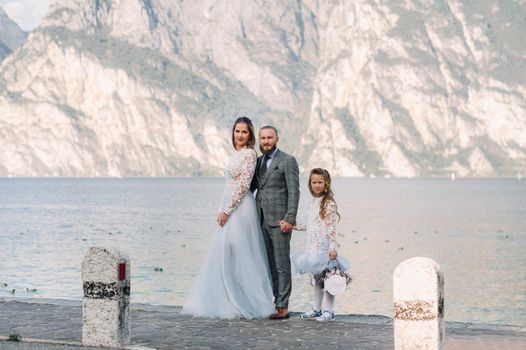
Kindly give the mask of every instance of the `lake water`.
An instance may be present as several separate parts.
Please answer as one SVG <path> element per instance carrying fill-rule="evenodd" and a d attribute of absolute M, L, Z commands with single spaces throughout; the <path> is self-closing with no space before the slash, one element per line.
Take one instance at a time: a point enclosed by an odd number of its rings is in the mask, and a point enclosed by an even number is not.
<path fill-rule="evenodd" d="M 392 275 L 395 268 L 403 260 L 416 256 L 429 256 L 440 264 L 445 276 L 446 320 L 480 323 L 510 324 L 524 326 L 526 318 L 526 182 L 513 179 L 465 179 L 454 181 L 442 179 L 335 179 L 333 185 L 341 216 L 337 229 L 340 254 L 351 259 L 354 281 L 350 290 L 336 300 L 336 313 L 392 315 Z M 223 178 L 67 179 L 5 179 L 0 179 L 0 282 L 9 284 L 0 288 L 0 297 L 81 299 L 81 261 L 90 245 L 116 246 L 131 256 L 132 272 L 132 302 L 182 305 L 192 280 L 205 256 L 215 225 L 215 214 L 222 195 Z M 297 312 L 310 306 L 312 291 L 306 276 L 294 275 L 291 308 Z M 310 197 L 306 185 L 306 179 L 302 179 L 302 195 L 300 205 L 300 221 Z M 291 251 L 300 251 L 303 246 L 304 233 L 294 232 Z M 157 267 L 162 267 L 162 272 L 153 271 Z"/>

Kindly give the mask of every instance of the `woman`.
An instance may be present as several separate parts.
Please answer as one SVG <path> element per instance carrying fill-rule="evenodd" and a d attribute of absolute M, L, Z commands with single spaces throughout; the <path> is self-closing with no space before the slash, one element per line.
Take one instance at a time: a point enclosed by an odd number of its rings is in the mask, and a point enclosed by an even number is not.
<path fill-rule="evenodd" d="M 251 120 L 246 117 L 240 117 L 235 121 L 232 131 L 232 142 L 236 151 L 225 169 L 226 184 L 223 199 L 223 204 L 217 217 L 219 227 L 215 233 L 205 262 L 196 278 L 181 313 L 203 317 L 232 319 L 237 318 L 260 318 L 267 317 L 274 312 L 273 297 L 268 262 L 254 199 L 249 189 L 255 169 L 257 156 L 254 149 L 255 137 Z"/>

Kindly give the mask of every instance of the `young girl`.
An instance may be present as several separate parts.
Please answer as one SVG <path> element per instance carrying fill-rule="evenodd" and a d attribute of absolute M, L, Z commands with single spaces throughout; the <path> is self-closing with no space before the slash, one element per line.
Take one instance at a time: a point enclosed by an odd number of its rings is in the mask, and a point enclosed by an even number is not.
<path fill-rule="evenodd" d="M 314 275 L 314 301 L 312 310 L 300 315 L 304 319 L 315 319 L 320 322 L 333 321 L 335 296 L 323 290 L 323 282 L 320 275 L 327 268 L 334 268 L 339 263 L 341 270 L 345 271 L 349 265 L 346 259 L 339 257 L 336 248 L 336 233 L 335 228 L 336 222 L 339 217 L 331 188 L 331 179 L 328 171 L 320 168 L 314 168 L 310 173 L 308 187 L 314 198 L 309 205 L 307 226 L 299 225 L 294 229 L 301 231 L 307 231 L 305 253 L 292 255 L 292 259 L 295 266 L 301 274 L 309 273 Z M 325 293 L 325 311 L 322 312 L 322 302 Z"/>

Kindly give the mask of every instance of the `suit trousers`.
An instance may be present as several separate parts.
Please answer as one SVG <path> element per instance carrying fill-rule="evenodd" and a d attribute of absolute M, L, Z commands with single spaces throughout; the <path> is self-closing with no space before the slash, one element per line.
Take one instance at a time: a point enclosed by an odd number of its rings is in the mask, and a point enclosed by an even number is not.
<path fill-rule="evenodd" d="M 273 295 L 274 293 L 276 307 L 283 307 L 288 308 L 289 300 L 292 288 L 291 273 L 290 248 L 291 233 L 282 233 L 279 227 L 270 226 L 265 223 L 262 213 L 261 213 L 261 224 L 271 272 L 273 288 Z"/>

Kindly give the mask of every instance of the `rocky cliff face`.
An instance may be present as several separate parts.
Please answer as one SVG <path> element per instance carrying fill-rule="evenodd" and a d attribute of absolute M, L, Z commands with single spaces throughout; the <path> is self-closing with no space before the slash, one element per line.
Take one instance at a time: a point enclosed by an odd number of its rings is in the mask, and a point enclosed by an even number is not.
<path fill-rule="evenodd" d="M 0 62 L 8 55 L 19 47 L 25 41 L 27 34 L 19 28 L 19 26 L 9 18 L 2 8 L 0 6 Z"/>
<path fill-rule="evenodd" d="M 236 115 L 249 115 L 257 126 L 270 123 L 281 129 L 281 148 L 297 156 L 303 170 L 322 165 L 337 175 L 398 176 L 442 175 L 455 172 L 462 176 L 499 176 L 526 172 L 526 85 L 524 0 L 502 2 L 420 1 L 304 1 L 298 0 L 246 1 L 55 0 L 46 19 L 19 50 L 0 65 L 0 166 L 1 176 L 68 176 L 187 175 L 218 174 L 231 151 L 230 126 Z"/>
<path fill-rule="evenodd" d="M 431 175 L 451 171 L 462 175 L 489 176 L 508 174 L 525 167 L 526 135 L 526 64 L 526 26 L 523 20 L 525 12 L 524 2 L 409 1 L 402 5 L 399 1 L 349 1 L 338 2 L 324 2 L 319 11 L 319 25 L 324 29 L 320 38 L 320 62 L 307 135 L 302 140 L 305 145 L 317 149 L 307 159 L 312 164 L 323 158 L 327 167 L 337 164 L 342 174 L 355 174 L 385 173 L 403 176 Z M 330 153 L 334 159 L 322 156 Z"/>

